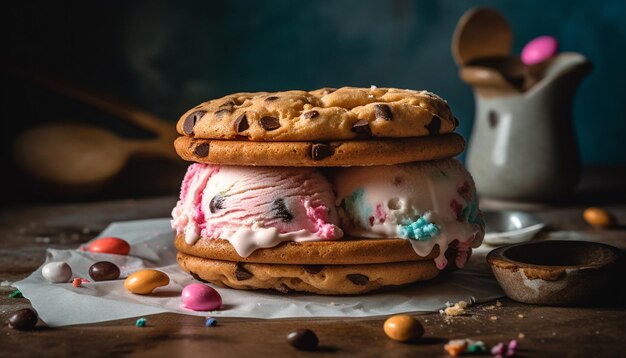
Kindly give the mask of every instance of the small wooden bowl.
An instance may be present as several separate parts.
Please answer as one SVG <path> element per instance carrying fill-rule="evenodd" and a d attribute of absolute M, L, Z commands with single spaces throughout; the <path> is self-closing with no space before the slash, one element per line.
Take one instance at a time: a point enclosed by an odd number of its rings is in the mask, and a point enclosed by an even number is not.
<path fill-rule="evenodd" d="M 612 280 L 612 272 L 616 266 L 619 256 L 619 251 L 611 246 L 598 243 L 582 241 L 549 240 L 517 244 L 499 248 L 492 251 L 487 255 L 487 260 L 490 265 L 497 280 L 509 298 L 523 303 L 562 306 L 586 304 L 601 296 L 611 284 L 620 285 L 619 281 Z"/>

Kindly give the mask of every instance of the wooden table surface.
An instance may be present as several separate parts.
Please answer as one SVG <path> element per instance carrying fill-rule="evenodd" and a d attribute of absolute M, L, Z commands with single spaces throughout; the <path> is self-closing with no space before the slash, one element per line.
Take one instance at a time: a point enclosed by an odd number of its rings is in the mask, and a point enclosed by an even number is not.
<path fill-rule="evenodd" d="M 623 278 L 616 283 L 615 294 L 587 307 L 568 308 L 525 305 L 503 298 L 500 306 L 493 302 L 470 307 L 464 317 L 446 318 L 437 313 L 415 315 L 422 320 L 426 329 L 425 338 L 418 342 L 407 344 L 390 341 L 382 331 L 383 318 L 350 319 L 278 320 L 236 319 L 220 318 L 218 327 L 206 328 L 202 317 L 168 314 L 148 316 L 148 327 L 134 327 L 135 318 L 102 323 L 48 329 L 40 322 L 36 331 L 22 332 L 7 328 L 6 322 L 14 310 L 30 306 L 26 298 L 6 298 L 14 289 L 6 284 L 26 277 L 44 261 L 46 247 L 73 248 L 92 238 L 112 221 L 160 217 L 167 217 L 176 200 L 173 196 L 139 200 L 124 200 L 68 204 L 30 205 L 6 208 L 0 213 L 0 282 L 7 281 L 0 288 L 0 357 L 43 356 L 114 356 L 129 355 L 151 357 L 205 356 L 210 357 L 267 356 L 445 356 L 443 345 L 450 339 L 469 338 L 482 340 L 490 346 L 498 342 L 519 339 L 519 356 L 576 356 L 585 357 L 626 356 L 626 314 Z M 619 219 L 622 224 L 626 223 L 626 203 L 618 194 L 610 195 L 606 190 L 617 190 L 626 182 L 610 172 L 586 178 L 578 198 L 571 205 L 541 209 L 536 213 L 550 225 L 550 230 L 579 230 L 596 237 L 601 237 L 623 250 L 626 246 L 626 231 L 623 226 L 612 230 L 591 230 L 580 218 L 585 205 L 604 203 Z M 312 353 L 297 352 L 284 341 L 288 330 L 300 327 L 308 327 L 316 332 L 320 340 L 320 350 Z"/>

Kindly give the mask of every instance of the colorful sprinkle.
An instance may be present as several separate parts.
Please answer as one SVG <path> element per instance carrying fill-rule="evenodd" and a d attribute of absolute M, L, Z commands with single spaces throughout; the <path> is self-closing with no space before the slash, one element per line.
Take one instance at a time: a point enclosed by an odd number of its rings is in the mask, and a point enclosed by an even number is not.
<path fill-rule="evenodd" d="M 217 320 L 211 317 L 208 317 L 205 322 L 205 326 L 208 327 L 213 327 L 217 325 Z"/>
<path fill-rule="evenodd" d="M 72 282 L 72 286 L 75 287 L 81 287 L 82 285 L 82 279 L 80 278 L 74 278 Z"/>
<path fill-rule="evenodd" d="M 142 318 L 137 319 L 136 323 L 134 324 L 138 327 L 145 327 L 147 323 L 147 319 L 142 317 Z"/>
<path fill-rule="evenodd" d="M 517 340 L 512 340 L 507 344 L 509 345 L 506 345 L 502 342 L 500 342 L 491 348 L 491 354 L 498 358 L 511 357 L 515 356 L 516 349 L 518 344 Z"/>
<path fill-rule="evenodd" d="M 423 216 L 416 221 L 405 224 L 398 227 L 398 234 L 406 238 L 414 240 L 424 240 L 429 239 L 439 234 L 440 228 L 436 225 L 430 222 Z"/>
<path fill-rule="evenodd" d="M 20 290 L 16 289 L 15 291 L 11 292 L 8 296 L 8 298 L 23 298 L 23 296 Z"/>
<path fill-rule="evenodd" d="M 444 346 L 444 350 L 450 355 L 456 357 L 465 354 L 481 354 L 487 352 L 487 349 L 483 341 L 476 341 L 469 339 L 458 339 L 456 340 L 451 340 Z"/>

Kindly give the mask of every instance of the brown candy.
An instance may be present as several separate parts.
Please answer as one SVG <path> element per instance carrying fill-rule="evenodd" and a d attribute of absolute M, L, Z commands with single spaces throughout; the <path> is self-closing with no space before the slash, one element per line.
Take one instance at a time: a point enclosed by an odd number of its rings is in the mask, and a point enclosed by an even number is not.
<path fill-rule="evenodd" d="M 316 334 L 312 330 L 304 328 L 300 328 L 289 331 L 286 337 L 288 343 L 292 346 L 298 350 L 309 351 L 315 350 L 318 346 L 319 340 Z"/>
<path fill-rule="evenodd" d="M 16 311 L 9 319 L 8 323 L 8 327 L 14 329 L 22 331 L 31 330 L 36 326 L 38 319 L 38 315 L 33 309 L 27 308 Z"/>
<path fill-rule="evenodd" d="M 261 127 L 268 131 L 274 130 L 279 128 L 280 127 L 280 123 L 278 119 L 278 118 L 273 117 L 269 116 L 263 116 L 259 121 Z"/>
<path fill-rule="evenodd" d="M 417 339 L 423 336 L 425 331 L 423 325 L 416 319 L 407 315 L 396 315 L 387 319 L 384 324 L 384 331 L 387 336 L 393 340 L 403 342 Z"/>
<path fill-rule="evenodd" d="M 89 269 L 89 276 L 95 281 L 104 281 L 115 280 L 119 278 L 120 274 L 120 269 L 114 263 L 106 261 L 101 261 L 93 264 Z"/>

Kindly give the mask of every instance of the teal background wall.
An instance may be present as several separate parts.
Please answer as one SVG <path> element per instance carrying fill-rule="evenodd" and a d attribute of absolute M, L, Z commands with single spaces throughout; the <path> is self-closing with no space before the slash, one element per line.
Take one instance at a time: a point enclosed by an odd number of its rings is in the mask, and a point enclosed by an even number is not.
<path fill-rule="evenodd" d="M 480 4 L 498 9 L 508 18 L 515 33 L 515 51 L 519 52 L 524 44 L 535 36 L 549 34 L 558 37 L 563 51 L 576 51 L 587 55 L 595 65 L 594 72 L 581 84 L 575 104 L 574 115 L 583 161 L 587 164 L 607 164 L 626 163 L 626 89 L 626 2 L 617 0 L 497 1 L 441 0 L 437 1 L 281 0 L 251 1 L 170 1 L 89 2 L 81 1 L 45 2 L 14 5 L 0 14 L 3 69 L 2 110 L 4 147 L 15 132 L 37 122 L 62 119 L 93 121 L 111 126 L 130 136 L 141 136 L 136 130 L 121 123 L 113 124 L 106 116 L 40 91 L 11 74 L 11 69 L 18 67 L 35 70 L 107 92 L 174 121 L 188 108 L 204 100 L 238 91 L 309 89 L 330 86 L 387 86 L 431 90 L 446 98 L 461 122 L 460 132 L 468 138 L 472 125 L 474 105 L 471 89 L 460 81 L 450 51 L 450 41 L 456 22 L 466 9 Z"/>

